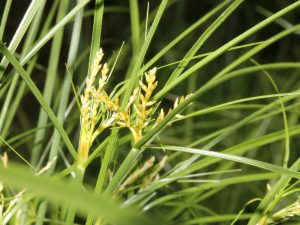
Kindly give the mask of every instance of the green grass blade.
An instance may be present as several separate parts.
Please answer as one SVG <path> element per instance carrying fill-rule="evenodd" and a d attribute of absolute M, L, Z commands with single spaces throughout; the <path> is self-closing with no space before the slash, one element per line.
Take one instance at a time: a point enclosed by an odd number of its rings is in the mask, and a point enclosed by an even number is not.
<path fill-rule="evenodd" d="M 136 0 L 131 0 L 129 1 L 130 9 L 131 28 L 132 39 L 131 42 L 132 42 L 133 56 L 134 59 L 135 57 L 136 55 L 137 57 L 140 47 L 140 42 L 141 44 L 140 37 L 140 27 L 139 16 L 138 1 Z"/>
<path fill-rule="evenodd" d="M 91 43 L 90 49 L 89 64 L 87 65 L 91 65 L 96 55 L 96 53 L 100 47 L 101 35 L 103 18 L 104 8 L 104 0 L 95 0 L 94 18 L 93 23 L 93 29 Z"/>
<path fill-rule="evenodd" d="M 73 71 L 73 65 L 74 65 L 78 50 L 79 42 L 81 34 L 82 17 L 83 13 L 83 9 L 81 9 L 76 16 L 73 27 L 71 41 L 68 56 L 67 63 L 70 68 L 71 74 Z M 61 93 L 59 105 L 57 115 L 57 120 L 58 120 L 60 124 L 64 124 L 65 116 L 65 112 L 67 108 L 71 86 L 71 83 L 69 79 L 67 74 L 65 74 L 65 77 L 61 89 L 62 87 L 62 93 Z M 61 136 L 57 130 L 55 130 L 53 135 L 53 139 L 49 155 L 49 161 L 52 161 L 54 157 L 56 157 L 58 153 L 60 142 L 60 136 Z M 55 166 L 52 166 L 52 171 L 54 170 Z M 80 4 L 79 2 L 78 5 Z"/>
<path fill-rule="evenodd" d="M 45 87 L 43 93 L 44 98 L 47 104 L 50 105 L 54 91 L 54 85 L 56 80 L 59 58 L 60 60 L 60 52 L 62 44 L 62 40 L 64 31 L 62 27 L 62 29 L 58 31 L 54 37 L 51 47 L 48 65 L 49 65 L 46 76 Z M 37 165 L 41 150 L 44 137 L 46 130 L 42 129 L 35 134 L 34 144 L 31 157 L 31 161 L 33 165 Z M 59 7 L 56 21 L 59 22 L 65 16 L 68 6 L 68 1 L 64 1 Z M 47 122 L 47 116 L 43 110 L 40 110 L 37 126 L 42 128 Z"/>
<path fill-rule="evenodd" d="M 195 43 L 189 51 L 184 57 L 183 60 L 174 71 L 169 78 L 166 84 L 166 86 L 170 83 L 177 79 L 182 72 L 188 64 L 190 62 L 185 59 L 191 58 L 197 53 L 202 46 L 211 36 L 225 21 L 237 8 L 243 1 L 241 0 L 236 0 L 215 20 L 214 21 L 205 31 Z"/>
<path fill-rule="evenodd" d="M 33 0 L 27 10 L 12 39 L 8 47 L 9 50 L 13 53 L 14 53 L 18 46 L 24 36 L 24 35 L 37 12 L 39 8 L 41 5 L 45 0 Z M 5 57 L 4 57 L 1 62 L 1 65 L 5 68 L 6 68 L 9 62 Z M 0 81 L 1 79 L 4 73 L 0 73 Z"/>
<path fill-rule="evenodd" d="M 292 177 L 284 175 L 286 176 L 283 176 L 273 185 L 271 190 L 265 195 L 261 202 L 258 206 L 255 212 L 251 217 L 248 223 L 248 225 L 255 225 L 261 222 L 261 225 L 264 225 L 266 221 L 265 220 L 270 212 L 276 205 L 282 196 L 284 192 L 284 190 L 287 186 L 289 183 Z M 300 160 L 298 159 L 291 167 L 292 170 L 298 170 L 299 168 L 299 164 Z"/>
<path fill-rule="evenodd" d="M 168 2 L 168 0 L 162 0 L 150 29 L 148 33 L 145 41 L 136 59 L 130 78 L 129 82 L 126 84 L 127 88 L 122 101 L 122 108 L 124 109 L 136 84 L 139 78 L 139 72 L 145 56 L 148 48 L 156 30 L 158 26 L 158 24 L 161 18 L 166 6 Z"/>
<path fill-rule="evenodd" d="M 105 193 L 109 195 L 113 193 L 121 182 L 125 179 L 126 175 L 130 172 L 134 164 L 138 158 L 138 157 L 142 155 L 143 151 L 143 150 L 132 148 L 118 169 L 116 173 L 113 177 L 111 181 L 108 185 L 105 191 Z"/>
<path fill-rule="evenodd" d="M 3 38 L 3 36 L 7 22 L 8 17 L 11 6 L 12 0 L 7 0 L 5 5 L 1 20 L 0 29 L 0 40 L 4 39 Z M 4 66 L 3 69 L 4 71 Z"/>
<path fill-rule="evenodd" d="M 107 181 L 107 175 L 109 167 L 110 164 L 113 159 L 113 155 L 114 156 L 117 149 L 117 143 L 118 135 L 117 137 L 118 129 L 113 129 L 112 133 L 110 136 L 107 148 L 106 148 L 104 156 L 102 161 L 101 162 L 100 170 L 98 174 L 98 177 L 95 189 L 94 191 L 97 195 L 104 191 L 103 190 Z M 86 223 L 86 225 L 92 225 L 93 223 L 93 218 L 90 214 L 87 218 Z"/>
<path fill-rule="evenodd" d="M 193 160 L 194 163 L 190 165 L 188 170 L 186 170 L 187 166 L 182 166 L 183 169 L 179 169 L 175 167 L 168 176 L 163 178 L 164 180 L 163 182 L 160 180 L 154 183 L 145 189 L 144 192 L 139 193 L 127 201 L 132 204 L 139 201 L 150 193 L 167 184 L 173 181 L 172 178 L 189 174 L 221 161 L 221 158 L 207 158 L 197 161 Z M 257 137 L 239 144 L 231 147 L 222 151 L 222 153 L 234 155 L 241 155 L 247 152 L 252 149 L 258 148 L 285 138 L 285 134 L 283 130 L 282 131 L 276 132 L 259 137 Z M 300 134 L 300 126 L 296 126 L 291 128 L 290 129 L 290 137 Z"/>
<path fill-rule="evenodd" d="M 249 29 L 237 37 L 227 43 L 199 62 L 195 65 L 186 71 L 177 79 L 168 85 L 163 88 L 155 97 L 155 99 L 158 99 L 165 95 L 167 92 L 180 83 L 192 74 L 198 70 L 202 67 L 210 62 L 225 52 L 229 49 L 248 37 L 255 33 L 272 22 L 278 18 L 291 11 L 299 7 L 300 5 L 300 1 L 298 1 L 293 4 L 290 5 L 276 13 L 270 17 L 266 19 Z"/>
<path fill-rule="evenodd" d="M 42 95 L 34 83 L 20 64 L 16 59 L 10 52 L 3 43 L 4 42 L 0 42 L 0 51 L 6 56 L 9 61 L 17 71 L 30 89 L 33 94 L 36 98 L 45 111 L 56 128 L 60 134 L 72 156 L 76 159 L 77 158 L 77 154 L 68 136 L 65 131 L 61 125 L 58 121 L 53 112 L 49 106 L 45 101 Z"/>
<path fill-rule="evenodd" d="M 232 0 L 228 0 L 226 1 L 222 1 L 218 6 L 214 8 L 206 14 L 199 19 L 198 21 L 191 25 L 191 26 L 181 33 L 175 38 L 167 45 L 156 54 L 152 59 L 148 61 L 142 69 L 142 71 L 146 71 L 154 64 L 164 55 L 173 47 L 178 43 L 183 40 L 184 40 L 185 37 L 191 33 L 201 25 L 213 16 L 230 2 Z M 192 59 L 188 59 L 186 60 L 190 60 Z"/>
<path fill-rule="evenodd" d="M 4 106 L 1 115 L 0 122 L 4 117 L 5 119 L 5 124 L 3 125 L 2 134 L 5 138 L 8 132 L 8 128 L 11 127 L 11 123 L 19 105 L 21 96 L 24 94 L 25 88 L 25 84 L 22 80 L 19 86 L 19 87 L 15 98 L 12 97 L 15 91 L 16 87 L 16 86 L 19 82 L 19 75 L 15 73 L 14 73 L 12 82 L 9 91 L 8 95 L 6 97 L 4 105 L 9 105 L 9 109 L 6 113 L 5 111 L 5 107 Z M 28 52 L 37 35 L 45 5 L 45 1 L 41 1 L 43 2 L 39 5 L 38 11 L 35 16 L 29 28 L 28 34 L 27 34 L 25 42 L 22 49 L 21 58 Z M 34 68 L 37 58 L 36 56 L 29 64 L 27 71 L 28 74 L 32 74 L 31 73 Z M 0 124 L 2 124 L 1 121 Z"/>
<path fill-rule="evenodd" d="M 300 179 L 300 173 L 294 170 L 292 170 L 276 165 L 244 157 L 228 154 L 217 152 L 207 150 L 203 150 L 191 148 L 176 146 L 163 146 L 163 149 L 174 151 L 184 152 L 189 153 L 200 155 L 202 155 L 216 158 L 228 160 L 256 167 L 274 172 L 284 175 L 285 175 L 299 179 Z M 160 146 L 159 148 L 155 148 L 157 149 L 161 149 Z"/>
<path fill-rule="evenodd" d="M 31 50 L 20 62 L 21 65 L 23 65 L 29 61 L 48 41 L 57 33 L 57 31 L 67 24 L 84 6 L 90 2 L 90 0 L 83 0 L 72 9 L 66 16 L 49 31 L 44 37 L 39 40 Z"/>
<path fill-rule="evenodd" d="M 223 214 L 225 215 L 209 216 L 197 218 L 192 219 L 187 221 L 183 223 L 184 225 L 199 224 L 215 224 L 215 223 L 228 221 L 228 222 L 235 219 L 237 215 L 238 214 Z M 250 218 L 252 214 L 247 214 L 245 213 L 239 217 L 239 220 L 246 220 Z"/>
<path fill-rule="evenodd" d="M 279 100 L 282 111 L 283 123 L 285 131 L 285 137 L 286 135 L 285 142 L 285 154 L 283 162 L 283 166 L 288 168 L 288 164 L 290 156 L 290 143 L 289 132 L 289 128 L 287 119 L 287 115 L 286 108 L 282 100 L 281 96 L 279 96 Z M 272 85 L 276 93 L 278 93 L 280 92 L 278 87 L 276 83 L 272 77 L 266 70 L 262 70 L 263 73 L 268 79 Z M 261 66 L 254 60 L 252 60 L 254 63 L 256 65 Z"/>
<path fill-rule="evenodd" d="M 80 188 L 71 184 L 64 182 L 52 179 L 46 176 L 37 176 L 28 172 L 28 170 L 23 166 L 11 163 L 9 168 L 4 168 L 1 164 L 0 169 L 1 180 L 6 183 L 20 188 L 25 188 L 33 192 L 37 195 L 46 198 L 55 203 L 60 202 L 78 208 L 81 215 L 86 215 L 87 213 L 91 213 L 95 216 L 99 216 L 104 218 L 113 223 L 128 225 L 133 224 L 152 224 L 148 220 L 141 216 L 137 215 L 135 211 L 125 209 L 121 209 L 106 196 L 96 196 L 88 192 L 84 191 Z"/>

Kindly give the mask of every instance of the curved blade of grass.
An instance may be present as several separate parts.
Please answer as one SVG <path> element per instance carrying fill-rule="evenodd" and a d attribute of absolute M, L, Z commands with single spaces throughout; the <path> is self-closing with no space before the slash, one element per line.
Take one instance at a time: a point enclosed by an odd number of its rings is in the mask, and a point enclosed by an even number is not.
<path fill-rule="evenodd" d="M 190 58 L 185 58 L 187 59 L 175 61 L 167 64 L 161 65 L 163 66 L 158 66 L 157 69 L 158 70 L 171 66 L 178 64 L 179 64 L 184 61 L 191 61 L 197 59 L 203 58 L 207 56 L 208 56 L 214 52 L 213 51 L 205 53 L 198 55 L 196 55 Z M 247 48 L 261 44 L 268 41 L 267 39 L 266 41 L 262 41 L 254 42 L 248 44 L 244 44 L 236 46 L 233 47 L 228 49 L 227 52 L 233 51 L 245 48 Z"/>
<path fill-rule="evenodd" d="M 3 13 L 1 18 L 0 31 L 0 40 L 2 40 L 5 29 L 7 22 L 7 20 L 11 6 L 12 0 L 7 0 L 5 5 Z M 0 73 L 2 73 L 2 71 L 1 71 Z M 3 69 L 4 71 L 4 66 Z M 2 68 L 0 69 L 2 70 Z"/>
<path fill-rule="evenodd" d="M 98 174 L 98 177 L 95 189 L 94 191 L 97 196 L 99 194 L 104 191 L 103 190 L 106 182 L 107 182 L 107 174 L 109 167 L 110 164 L 117 149 L 117 141 L 118 137 L 117 132 L 118 134 L 118 128 L 114 128 L 116 129 L 113 129 L 112 133 L 109 138 L 108 145 L 105 151 L 105 153 L 102 161 L 101 162 L 100 170 Z M 89 214 L 86 221 L 86 225 L 92 225 L 93 223 L 93 219 L 92 215 Z"/>
<path fill-rule="evenodd" d="M 47 72 L 46 77 L 43 94 L 45 101 L 50 106 L 54 90 L 54 86 L 56 79 L 57 75 L 57 71 L 62 41 L 64 30 L 62 29 L 57 31 L 56 35 L 54 36 L 53 41 L 51 47 L 49 59 L 48 64 L 49 66 Z M 32 151 L 31 157 L 31 161 L 33 165 L 37 165 L 41 150 L 44 137 L 46 130 L 42 129 L 35 133 L 34 144 Z M 63 1 L 59 6 L 56 19 L 57 23 L 62 20 L 66 13 L 69 4 L 67 3 L 70 1 Z M 37 126 L 42 128 L 47 122 L 47 115 L 42 109 L 39 114 Z"/>
<path fill-rule="evenodd" d="M 127 88 L 125 92 L 123 100 L 121 106 L 123 110 L 127 104 L 131 94 L 139 78 L 139 72 L 148 48 L 156 30 L 158 26 L 160 20 L 168 2 L 168 0 L 162 0 L 158 9 L 155 17 L 152 24 L 145 41 L 137 57 L 131 74 L 130 75 L 130 79 L 126 85 Z"/>
<path fill-rule="evenodd" d="M 229 154 L 239 155 L 243 154 L 252 149 L 256 148 L 275 142 L 284 138 L 285 134 L 283 130 L 282 131 L 276 132 L 259 137 L 252 139 L 231 147 L 223 151 L 224 153 Z M 218 162 L 222 159 L 216 158 L 207 158 L 195 162 L 194 164 L 188 165 L 189 170 L 185 165 L 182 170 L 175 169 L 167 176 L 162 179 L 170 178 L 187 175 L 204 168 Z M 144 191 L 137 194 L 128 199 L 126 204 L 130 205 L 139 201 L 149 194 L 158 189 L 168 184 L 172 179 L 163 181 L 160 180 L 151 184 L 151 185 L 147 187 Z M 300 126 L 297 126 L 290 128 L 290 137 L 295 135 L 300 134 Z M 194 162 L 194 160 L 191 161 Z"/>
<path fill-rule="evenodd" d="M 9 50 L 13 53 L 14 53 L 22 39 L 29 26 L 37 12 L 40 6 L 46 0 L 33 0 L 27 10 L 13 37 L 8 47 Z M 1 60 L 1 65 L 6 69 L 7 66 L 9 62 L 5 57 Z M 0 76 L 0 81 L 3 75 L 3 74 L 1 71 Z"/>
<path fill-rule="evenodd" d="M 161 91 L 156 94 L 154 98 L 158 99 L 165 95 L 167 92 L 180 83 L 192 74 L 198 70 L 202 67 L 210 62 L 225 52 L 230 48 L 237 44 L 248 37 L 269 24 L 278 18 L 291 11 L 299 7 L 300 5 L 300 1 L 295 2 L 295 3 L 290 5 L 276 13 L 270 17 L 266 19 L 249 29 L 237 37 L 227 43 L 199 62 L 186 71 L 179 77 L 171 83 L 163 88 Z"/>
<path fill-rule="evenodd" d="M 154 200 L 143 207 L 143 210 L 146 211 L 158 205 L 160 205 L 168 201 L 174 200 L 179 198 L 183 196 L 189 196 L 194 193 L 202 193 L 208 190 L 214 189 L 217 188 L 221 188 L 223 189 L 229 186 L 234 185 L 253 182 L 257 182 L 263 180 L 268 180 L 273 178 L 277 178 L 279 175 L 275 173 L 260 173 L 256 174 L 251 174 L 238 176 L 227 178 L 221 179 L 217 182 L 205 183 L 200 185 L 184 188 L 184 189 L 177 192 L 166 195 Z M 176 181 L 179 179 L 175 177 L 170 179 Z"/>
<path fill-rule="evenodd" d="M 203 150 L 192 148 L 176 146 L 163 146 L 163 149 L 182 152 L 190 153 L 194 154 L 207 156 L 222 159 L 228 160 L 256 167 L 274 172 L 284 175 L 285 175 L 299 179 L 300 179 L 300 172 L 294 171 L 296 170 L 291 170 L 280 166 L 248 158 L 224 153 L 216 152 L 208 150 Z M 162 149 L 161 147 L 151 147 L 157 149 Z"/>
<path fill-rule="evenodd" d="M 300 95 L 300 91 L 299 93 L 288 93 L 274 94 L 258 96 L 253 97 L 245 98 L 240 99 L 224 103 L 214 106 L 210 107 L 194 112 L 187 115 L 182 116 L 182 117 L 175 120 L 176 121 L 184 120 L 184 119 L 193 117 L 214 112 L 221 110 L 228 109 L 232 108 L 227 106 L 229 106 L 244 102 L 252 101 L 261 99 L 276 98 L 286 96 Z"/>
<path fill-rule="evenodd" d="M 253 149 L 275 142 L 284 138 L 285 136 L 284 130 L 281 131 L 277 132 L 276 132 L 259 137 L 249 140 L 237 145 L 231 147 L 225 150 L 224 149 L 224 153 L 235 154 L 243 154 L 251 149 Z M 189 167 L 191 171 L 195 171 L 199 169 L 203 168 L 208 165 L 211 165 L 212 161 L 214 161 L 217 159 L 213 159 L 209 160 L 201 160 L 196 162 L 192 165 Z M 298 134 L 299 130 L 299 126 L 295 126 L 290 129 L 290 137 L 291 137 Z M 184 173 L 184 171 L 179 171 L 178 174 Z M 206 166 L 206 162 L 208 163 Z"/>
<path fill-rule="evenodd" d="M 37 195 L 46 198 L 55 203 L 60 202 L 78 208 L 81 215 L 87 215 L 87 213 L 91 213 L 95 216 L 100 216 L 113 223 L 128 225 L 134 224 L 138 225 L 143 224 L 151 224 L 148 219 L 137 214 L 137 212 L 132 210 L 122 209 L 110 200 L 105 195 L 97 196 L 85 191 L 80 188 L 68 183 L 52 179 L 46 176 L 36 176 L 28 172 L 26 167 L 11 163 L 9 167 L 5 169 L 1 164 L 0 171 L 1 180 L 6 183 L 20 188 L 25 188 L 33 192 Z"/>
<path fill-rule="evenodd" d="M 191 26 L 181 33 L 175 38 L 167 45 L 156 54 L 152 59 L 147 62 L 145 66 L 143 66 L 142 71 L 146 71 L 147 70 L 156 62 L 167 52 L 179 42 L 182 40 L 189 34 L 205 22 L 209 19 L 224 7 L 232 0 L 226 0 L 228 1 L 223 1 L 216 7 L 215 7 L 209 12 L 200 18 L 198 21 L 191 25 Z M 191 58 L 187 58 L 186 60 L 191 60 Z"/>
<path fill-rule="evenodd" d="M 91 43 L 90 50 L 89 60 L 89 64 L 87 65 L 92 65 L 92 63 L 95 57 L 96 53 L 100 47 L 101 35 L 103 18 L 104 8 L 104 0 L 95 0 L 95 8 L 93 13 L 94 13 L 93 27 Z"/>
<path fill-rule="evenodd" d="M 243 74 L 244 73 L 239 73 L 242 71 L 240 71 L 236 73 L 233 72 L 216 80 L 207 83 L 200 88 L 190 97 L 185 100 L 180 104 L 176 108 L 166 115 L 166 117 L 156 126 L 144 135 L 142 139 L 137 143 L 135 145 L 136 149 L 142 146 L 155 135 L 167 125 L 169 121 L 170 121 L 179 113 L 184 109 L 197 98 L 199 97 L 206 91 L 212 87 L 216 86 L 216 85 L 221 83 L 226 80 L 241 74 Z M 247 72 L 249 68 L 247 68 L 242 72 Z M 253 68 L 250 68 L 250 72 Z"/>
<path fill-rule="evenodd" d="M 281 96 L 279 96 L 279 100 L 282 111 L 283 123 L 285 131 L 286 138 L 285 139 L 285 154 L 283 162 L 283 166 L 288 168 L 288 164 L 290 156 L 290 145 L 289 132 L 289 128 L 287 119 L 286 110 L 284 103 L 282 100 Z M 272 85 L 275 91 L 275 92 L 279 94 L 279 89 L 277 85 L 270 74 L 265 70 L 262 70 L 263 73 L 268 79 Z M 254 60 L 251 61 L 256 65 L 260 67 L 260 65 Z"/>
<path fill-rule="evenodd" d="M 284 193 L 284 189 L 286 188 L 289 183 L 292 177 L 284 175 L 273 185 L 271 189 L 264 197 L 261 202 L 256 209 L 255 213 L 252 215 L 248 223 L 248 225 L 257 225 L 259 221 L 260 223 L 261 221 L 260 225 L 265 225 L 265 220 L 270 212 L 276 205 Z M 299 158 L 291 167 L 292 170 L 298 170 L 300 161 Z"/>
<path fill-rule="evenodd" d="M 237 214 L 222 214 L 224 215 L 211 216 L 201 217 L 192 219 L 182 223 L 183 225 L 200 224 L 207 224 L 212 223 L 214 224 L 220 222 L 224 222 L 228 221 L 228 222 L 236 218 Z M 246 213 L 244 214 L 242 214 L 239 218 L 239 220 L 246 220 L 250 218 L 252 214 Z"/>
<path fill-rule="evenodd" d="M 39 50 L 56 34 L 58 30 L 67 24 L 84 6 L 90 2 L 90 0 L 83 0 L 72 9 L 66 16 L 49 31 L 44 37 L 39 40 L 31 50 L 31 51 L 27 53 L 25 57 L 20 61 L 20 64 L 23 65 L 29 61 L 37 52 Z"/>
<path fill-rule="evenodd" d="M 197 53 L 202 46 L 211 36 L 225 21 L 237 8 L 243 1 L 241 0 L 236 0 L 215 20 L 214 21 L 203 33 L 191 48 L 188 53 L 184 56 L 183 60 L 173 72 L 164 86 L 168 86 L 169 83 L 171 83 L 179 77 L 179 76 L 188 64 L 190 62 L 185 59 L 191 58 Z"/>
<path fill-rule="evenodd" d="M 131 27 L 132 41 L 133 57 L 137 56 L 139 51 L 140 45 L 140 29 L 139 14 L 138 1 L 136 0 L 130 0 L 129 3 L 130 13 Z"/>
<path fill-rule="evenodd" d="M 68 136 L 63 128 L 55 116 L 55 115 L 49 106 L 46 102 L 42 95 L 32 80 L 16 59 L 10 52 L 6 47 L 3 42 L 0 41 L 0 50 L 7 58 L 12 65 L 20 75 L 22 78 L 26 83 L 31 91 L 45 111 L 56 128 L 60 134 L 72 156 L 76 159 L 77 159 L 77 154 Z"/>

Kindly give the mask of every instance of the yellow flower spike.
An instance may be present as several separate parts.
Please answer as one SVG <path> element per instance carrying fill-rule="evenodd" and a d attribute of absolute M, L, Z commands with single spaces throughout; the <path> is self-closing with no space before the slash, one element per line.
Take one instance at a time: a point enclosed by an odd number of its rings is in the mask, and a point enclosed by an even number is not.
<path fill-rule="evenodd" d="M 152 167 L 155 161 L 155 157 L 153 156 L 147 160 L 142 167 L 137 169 L 131 173 L 125 181 L 121 184 L 116 192 L 118 193 L 123 192 L 128 185 L 133 183 L 140 177 L 149 169 Z"/>
<path fill-rule="evenodd" d="M 155 74 L 156 76 L 157 68 L 155 67 L 152 69 L 147 73 L 145 75 L 147 83 L 151 84 L 155 81 L 156 77 Z"/>
<path fill-rule="evenodd" d="M 109 71 L 109 69 L 107 64 L 106 62 L 103 66 L 101 73 L 102 77 L 103 80 L 106 81 L 108 77 L 107 75 Z"/>
<path fill-rule="evenodd" d="M 79 165 L 83 166 L 88 157 L 91 146 L 96 137 L 105 129 L 113 124 L 116 120 L 118 118 L 116 114 L 118 110 L 119 106 L 115 103 L 103 89 L 109 77 L 108 76 L 109 69 L 107 64 L 105 62 L 103 65 L 100 63 L 104 55 L 103 51 L 101 48 L 96 54 L 96 56 L 90 68 L 90 72 L 86 79 L 86 84 L 85 88 L 81 97 L 81 128 L 79 144 L 78 152 L 79 158 Z M 100 75 L 98 81 L 98 87 L 96 88 L 94 84 L 97 78 L 98 73 Z"/>
<path fill-rule="evenodd" d="M 145 128 L 149 125 L 149 121 L 152 121 L 150 117 L 153 110 L 152 107 L 155 103 L 155 101 L 149 101 L 157 85 L 156 76 L 155 76 L 157 68 L 155 68 L 145 73 L 145 78 L 146 82 L 144 84 L 143 80 L 139 80 L 139 87 L 135 89 L 130 97 L 129 101 L 126 106 L 124 111 L 122 113 L 119 109 L 118 114 L 118 120 L 117 124 L 121 126 L 128 127 L 132 134 L 135 143 L 139 141 L 142 137 L 144 128 Z M 131 117 L 130 112 L 131 107 L 136 114 L 136 117 Z"/>

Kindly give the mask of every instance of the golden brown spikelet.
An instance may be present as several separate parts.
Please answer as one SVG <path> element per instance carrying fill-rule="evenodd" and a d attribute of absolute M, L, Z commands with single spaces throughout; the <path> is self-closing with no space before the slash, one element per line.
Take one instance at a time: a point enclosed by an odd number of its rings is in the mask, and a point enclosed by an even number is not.
<path fill-rule="evenodd" d="M 164 119 L 165 114 L 163 110 L 161 110 L 156 119 L 152 118 L 156 101 L 151 100 L 153 94 L 157 86 L 156 75 L 157 69 L 154 68 L 145 73 L 144 79 L 140 79 L 138 87 L 134 89 L 124 110 L 122 110 L 119 104 L 119 100 L 118 96 L 110 96 L 104 89 L 109 77 L 109 68 L 106 63 L 100 64 L 104 54 L 101 48 L 96 54 L 96 56 L 90 68 L 90 72 L 86 79 L 86 85 L 82 95 L 80 96 L 81 104 L 81 129 L 78 152 L 79 156 L 80 164 L 84 164 L 88 157 L 90 149 L 94 140 L 108 127 L 116 124 L 122 127 L 127 127 L 132 134 L 134 143 L 137 143 L 143 137 L 145 129 L 150 126 L 155 126 Z M 179 99 L 177 98 L 174 104 L 174 108 L 178 106 L 186 97 L 182 97 Z M 94 85 L 98 79 L 97 87 Z"/>
<path fill-rule="evenodd" d="M 117 192 L 121 192 L 125 190 L 126 187 L 130 184 L 134 183 L 138 178 L 142 176 L 145 172 L 146 171 L 153 166 L 155 159 L 154 155 L 147 160 L 141 168 L 138 168 L 130 174 L 126 180 L 121 184 L 117 191 Z"/>
<path fill-rule="evenodd" d="M 108 80 L 108 75 L 109 69 L 107 64 L 105 62 L 102 66 L 101 61 L 104 55 L 103 51 L 101 48 L 96 54 L 96 56 L 90 68 L 90 72 L 86 79 L 86 85 L 83 94 L 80 98 L 81 102 L 81 129 L 78 153 L 81 166 L 85 162 L 88 157 L 90 148 L 95 138 L 106 128 L 112 125 L 116 118 L 115 107 L 110 98 L 104 89 L 104 87 Z M 98 85 L 96 89 L 95 83 L 98 78 Z"/>

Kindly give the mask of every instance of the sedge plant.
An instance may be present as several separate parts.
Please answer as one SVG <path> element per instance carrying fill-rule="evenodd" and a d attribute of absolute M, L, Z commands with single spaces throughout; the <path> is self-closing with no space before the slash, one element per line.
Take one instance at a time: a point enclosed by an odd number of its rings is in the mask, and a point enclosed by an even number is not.
<path fill-rule="evenodd" d="M 300 1 L 287 2 L 273 1 L 271 5 L 264 1 L 227 0 L 223 1 L 164 0 L 147 2 L 134 0 L 112 2 L 101 0 L 54 1 L 34 0 L 21 3 L 15 0 L 0 1 L 0 223 L 5 225 L 80 224 L 92 225 L 117 224 L 229 224 L 266 225 L 277 224 L 294 225 L 300 222 L 298 137 L 300 133 L 299 118 L 299 73 L 300 69 L 298 45 Z"/>

